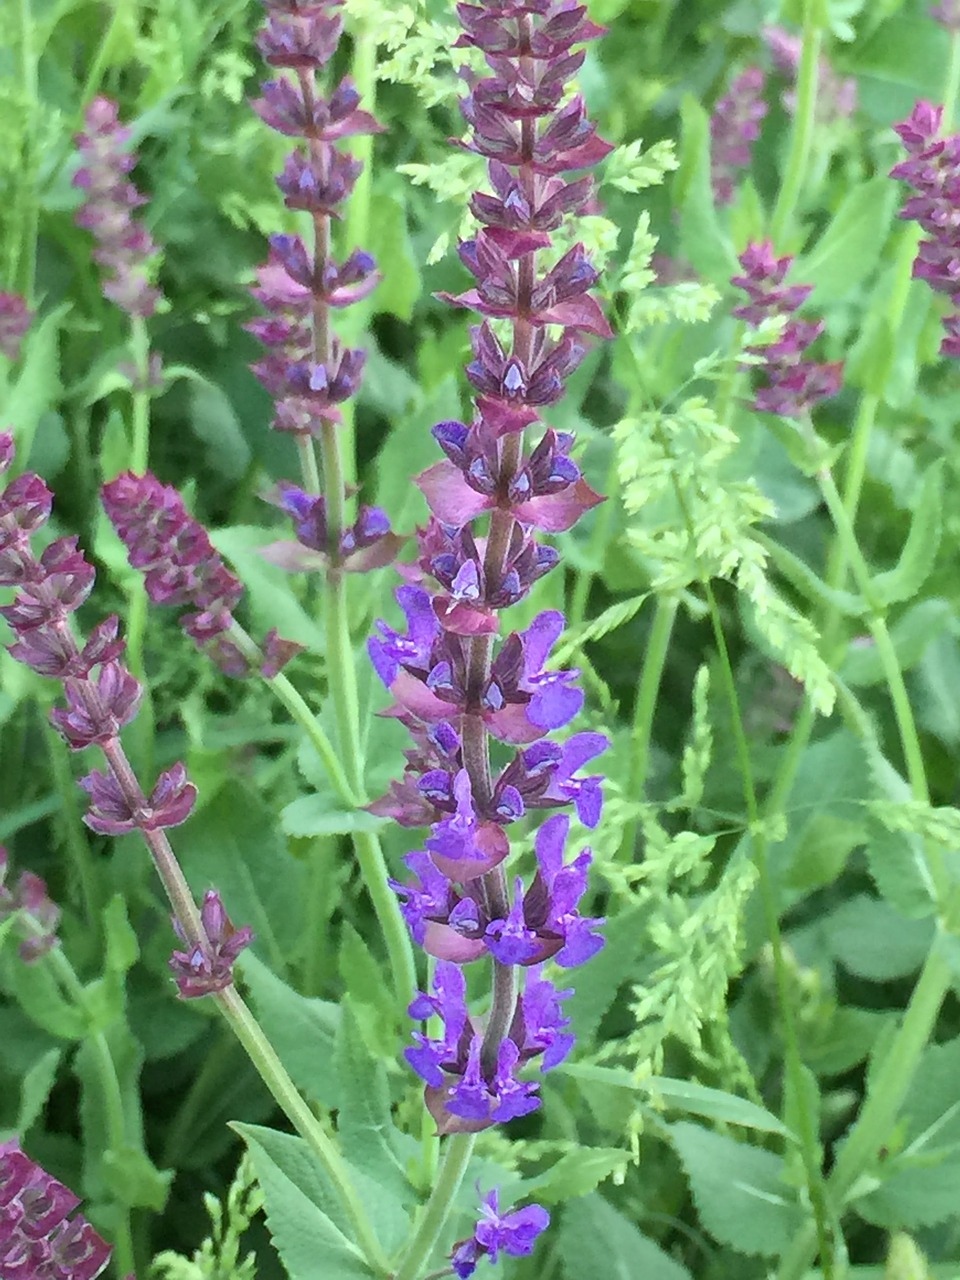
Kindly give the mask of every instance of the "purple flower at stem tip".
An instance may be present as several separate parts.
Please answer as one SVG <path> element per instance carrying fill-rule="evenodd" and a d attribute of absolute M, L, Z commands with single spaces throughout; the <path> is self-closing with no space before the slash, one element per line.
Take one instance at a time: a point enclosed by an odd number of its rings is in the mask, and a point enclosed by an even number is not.
<path fill-rule="evenodd" d="M 205 894 L 201 912 L 201 921 L 206 940 L 196 942 L 186 951 L 174 951 L 169 961 L 181 999 L 192 999 L 223 990 L 233 983 L 233 965 L 241 951 L 253 941 L 253 931 L 249 926 L 235 927 L 226 912 L 219 894 L 211 889 Z M 174 929 L 183 942 L 189 942 L 188 934 L 180 921 L 174 916 L 173 921 Z"/>
<path fill-rule="evenodd" d="M 472 1236 L 456 1244 L 451 1252 L 450 1261 L 454 1274 L 461 1280 L 466 1280 L 475 1273 L 477 1261 L 486 1256 L 491 1263 L 496 1263 L 500 1253 L 517 1257 L 530 1255 L 537 1238 L 550 1224 L 550 1215 L 541 1205 L 533 1204 L 504 1213 L 500 1213 L 498 1188 L 493 1188 L 481 1201 L 481 1215 Z"/>

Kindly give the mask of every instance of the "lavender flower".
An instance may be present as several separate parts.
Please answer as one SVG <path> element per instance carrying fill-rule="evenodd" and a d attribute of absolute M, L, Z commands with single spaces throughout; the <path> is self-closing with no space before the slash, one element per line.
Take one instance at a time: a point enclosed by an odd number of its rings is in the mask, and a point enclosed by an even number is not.
<path fill-rule="evenodd" d="M 107 1266 L 112 1250 L 81 1214 L 69 1217 L 80 1204 L 79 1198 L 25 1155 L 16 1140 L 0 1143 L 0 1273 L 8 1280 L 95 1280 Z"/>
<path fill-rule="evenodd" d="M 735 182 L 739 174 L 750 167 L 753 144 L 759 136 L 761 124 L 769 109 L 763 99 L 766 77 L 760 67 L 749 67 L 734 80 L 728 92 L 717 101 L 710 120 L 711 146 L 711 179 L 715 198 L 720 205 L 731 204 L 734 198 Z"/>
<path fill-rule="evenodd" d="M 268 314 L 246 325 L 267 351 L 251 370 L 275 400 L 274 429 L 297 436 L 302 456 L 311 458 L 304 473 L 313 471 L 311 437 L 327 436 L 342 420 L 341 405 L 357 393 L 366 357 L 364 350 L 345 347 L 331 331 L 331 312 L 367 297 L 380 279 L 372 256 L 355 247 L 341 263 L 332 256 L 330 225 L 350 195 L 363 166 L 336 145 L 342 138 L 380 131 L 375 119 L 359 107 L 359 96 L 350 79 L 343 79 L 326 99 L 318 90 L 317 78 L 334 55 L 342 30 L 338 0 L 263 0 L 269 16 L 257 42 L 266 63 L 285 74 L 265 82 L 254 108 L 269 127 L 297 141 L 277 181 L 287 208 L 310 213 L 314 230 L 311 247 L 299 235 L 272 235 L 268 261 L 259 271 L 253 294 Z M 326 499 L 285 484 L 271 497 L 293 520 L 297 541 L 277 543 L 266 551 L 269 560 L 292 572 L 308 570 L 362 572 L 390 563 L 402 541 L 392 534 L 383 511 L 363 507 L 351 527 L 344 518 L 345 491 L 328 491 Z"/>
<path fill-rule="evenodd" d="M 762 357 L 762 367 L 768 385 L 757 390 L 753 404 L 757 410 L 785 417 L 801 417 L 821 400 L 837 394 L 842 383 L 842 363 L 817 363 L 803 359 L 806 351 L 823 330 L 823 323 L 790 318 L 787 322 L 781 337 L 772 344 L 747 349 Z M 793 260 L 789 255 L 777 259 L 771 241 L 749 244 L 739 260 L 745 274 L 733 277 L 732 283 L 747 293 L 749 302 L 734 309 L 733 314 L 755 329 L 767 318 L 792 317 L 812 291 L 812 285 L 786 285 L 784 281 Z"/>
<path fill-rule="evenodd" d="M 225 910 L 221 899 L 217 891 L 207 891 L 200 914 L 207 941 L 193 944 L 188 951 L 174 951 L 169 963 L 174 973 L 181 998 L 186 999 L 196 998 L 222 990 L 233 983 L 232 968 L 238 954 L 253 941 L 253 930 L 248 926 L 236 929 Z M 189 943 L 189 938 L 181 922 L 174 917 L 173 923 L 175 930 L 182 941 Z"/>
<path fill-rule="evenodd" d="M 76 216 L 77 225 L 92 232 L 97 244 L 93 259 L 108 273 L 103 288 L 104 296 L 128 314 L 145 318 L 153 315 L 162 295 L 150 282 L 158 251 L 148 231 L 131 213 L 146 202 L 127 176 L 136 165 L 136 156 L 126 149 L 130 139 L 130 130 L 120 125 L 117 104 L 103 96 L 93 99 L 85 113 L 85 130 L 75 138 L 83 161 L 72 182 L 84 193 L 83 203 Z"/>
<path fill-rule="evenodd" d="M 33 313 L 28 307 L 25 299 L 14 293 L 0 291 L 0 353 L 13 363 L 19 358 L 22 341 L 33 320 Z"/>
<path fill-rule="evenodd" d="M 61 915 L 59 907 L 50 899 L 45 882 L 30 871 L 21 871 L 14 888 L 8 888 L 5 883 L 9 862 L 7 850 L 0 845 L 0 923 L 16 915 L 29 916 L 28 928 L 20 944 L 19 953 L 24 961 L 31 962 L 48 952 L 57 942 L 56 932 Z"/>
<path fill-rule="evenodd" d="M 108 766 L 105 772 L 94 770 L 79 782 L 92 801 L 84 822 L 96 832 L 114 835 L 138 829 L 143 836 L 172 901 L 181 904 L 181 915 L 191 912 L 190 952 L 175 954 L 181 982 L 190 972 L 194 988 L 184 994 L 197 995 L 229 985 L 232 960 L 249 939 L 249 931 L 233 928 L 217 900 L 206 905 L 194 929 L 195 910 L 164 831 L 185 821 L 193 808 L 197 793 L 180 762 L 160 774 L 149 798 L 145 796 L 122 747 L 119 731 L 135 717 L 143 690 L 120 661 L 123 651 L 116 617 L 105 620 L 82 646 L 76 639 L 69 618 L 89 595 L 95 572 L 78 549 L 75 538 L 61 538 L 50 543 L 38 559 L 33 552 L 30 538 L 49 521 L 53 495 L 37 474 L 27 472 L 8 483 L 0 493 L 0 586 L 16 587 L 13 602 L 0 610 L 17 639 L 9 651 L 18 661 L 62 682 L 67 706 L 51 711 L 51 719 L 73 751 L 97 744 Z M 9 469 L 15 455 L 11 434 L 0 432 L 0 474 Z M 28 884 L 19 906 L 31 903 L 51 918 L 40 897 L 40 882 Z M 186 938 L 186 925 L 180 924 L 177 931 Z"/>
<path fill-rule="evenodd" d="M 497 1261 L 500 1252 L 512 1256 L 525 1256 L 531 1254 L 536 1238 L 549 1226 L 550 1216 L 544 1208 L 536 1204 L 501 1214 L 499 1209 L 498 1189 L 494 1188 L 481 1200 L 481 1216 L 475 1228 L 473 1236 L 456 1244 L 450 1256 L 453 1273 L 462 1280 L 474 1274 L 477 1261 L 486 1256 L 492 1264 Z"/>
<path fill-rule="evenodd" d="M 916 221 L 928 237 L 920 241 L 912 276 L 926 281 L 933 290 L 947 294 L 954 308 L 960 308 L 960 219 L 957 196 L 960 173 L 960 133 L 941 138 L 943 107 L 919 100 L 909 118 L 894 126 L 908 153 L 908 158 L 891 169 L 891 176 L 907 182 L 916 193 L 906 201 L 899 215 L 903 219 Z M 939 349 L 942 355 L 960 356 L 960 313 L 955 312 L 944 319 L 945 337 Z"/>
<path fill-rule="evenodd" d="M 816 113 L 819 123 L 825 125 L 851 116 L 857 108 L 857 84 L 855 78 L 839 76 L 826 57 L 822 56 L 819 63 Z M 785 108 L 791 115 L 795 113 L 797 102 L 796 84 L 802 52 L 802 39 L 775 24 L 762 27 L 761 34 L 771 54 L 775 67 L 789 82 L 791 87 L 784 92 L 782 100 Z"/>
<path fill-rule="evenodd" d="M 105 512 L 126 547 L 130 565 L 144 572 L 144 585 L 151 603 L 193 609 L 181 617 L 182 628 L 199 646 L 208 649 L 225 673 L 244 676 L 250 669 L 248 661 L 228 635 L 234 621 L 232 612 L 243 596 L 243 587 L 215 550 L 204 527 L 187 512 L 181 496 L 173 487 L 162 484 L 149 472 L 139 477 L 128 471 L 102 487 L 101 497 Z M 275 675 L 302 647 L 281 638 L 273 629 L 263 642 L 262 674 Z"/>
<path fill-rule="evenodd" d="M 439 960 L 434 993 L 419 995 L 410 1008 L 411 1017 L 440 1016 L 442 1036 L 415 1035 L 407 1060 L 426 1082 L 425 1101 L 441 1133 L 474 1131 L 527 1114 L 539 1106 L 538 1085 L 518 1074 L 533 1057 L 547 1070 L 561 1061 L 572 1045 L 558 992 L 539 970 L 543 960 L 578 965 L 602 947 L 597 920 L 579 915 L 591 855 L 587 849 L 565 864 L 566 815 L 551 817 L 536 834 L 537 870 L 530 882 L 506 872 L 510 826 L 533 810 L 573 805 L 590 826 L 600 819 L 600 779 L 578 772 L 608 744 L 601 734 L 577 734 L 563 742 L 548 736 L 565 728 L 583 706 L 574 671 L 552 671 L 548 658 L 565 625 L 563 614 L 548 610 L 498 642 L 501 611 L 526 597 L 537 580 L 557 565 L 558 555 L 537 536 L 568 529 L 600 499 L 579 473 L 572 435 L 545 427 L 526 449 L 524 435 L 539 422 L 539 410 L 561 399 L 565 381 L 585 355 L 585 335 L 608 337 L 610 330 L 591 289 L 598 276 L 579 243 L 546 268 L 538 258 L 565 217 L 584 210 L 593 196 L 591 180 L 564 176 L 591 166 L 610 150 L 595 134 L 579 95 L 564 102 L 564 86 L 584 61 L 576 46 L 601 34 L 582 7 L 560 0 L 489 0 L 457 7 L 464 31 L 457 44 L 481 49 L 494 75 L 472 81 L 462 109 L 472 131 L 463 146 L 487 158 L 490 190 L 476 193 L 470 206 L 482 226 L 458 251 L 476 284 L 446 301 L 479 313 L 467 375 L 477 394 L 472 422 L 440 422 L 432 431 L 445 457 L 416 478 L 432 513 L 419 535 L 418 562 L 396 595 L 407 620 L 404 633 L 381 622 L 369 645 L 372 662 L 395 702 L 390 711 L 414 736 L 404 778 L 371 808 L 410 826 L 430 825 L 423 848 L 406 855 L 413 881 L 396 885 L 413 938 Z M 483 1024 L 467 1010 L 462 966 L 488 956 L 493 962 L 495 999 Z M 490 765 L 490 738 L 517 749 L 498 772 Z M 460 1263 L 469 1275 L 479 1250 L 497 1254 L 491 1235 L 488 1248 L 466 1241 Z"/>
<path fill-rule="evenodd" d="M 931 6 L 929 12 L 931 17 L 952 32 L 960 31 L 960 0 L 940 0 L 940 2 Z"/>

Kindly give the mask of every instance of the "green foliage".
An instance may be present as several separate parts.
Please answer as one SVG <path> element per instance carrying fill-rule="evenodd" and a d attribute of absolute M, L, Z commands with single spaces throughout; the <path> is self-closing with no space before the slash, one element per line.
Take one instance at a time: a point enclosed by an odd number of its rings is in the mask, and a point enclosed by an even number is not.
<path fill-rule="evenodd" d="M 211 1220 L 211 1232 L 189 1259 L 172 1251 L 162 1251 L 153 1260 L 153 1274 L 160 1280 L 256 1280 L 256 1256 L 251 1252 L 240 1258 L 241 1239 L 253 1220 L 263 1207 L 262 1194 L 254 1179 L 253 1166 L 249 1157 L 243 1157 L 223 1201 L 209 1193 L 204 1194 L 204 1206 Z"/>

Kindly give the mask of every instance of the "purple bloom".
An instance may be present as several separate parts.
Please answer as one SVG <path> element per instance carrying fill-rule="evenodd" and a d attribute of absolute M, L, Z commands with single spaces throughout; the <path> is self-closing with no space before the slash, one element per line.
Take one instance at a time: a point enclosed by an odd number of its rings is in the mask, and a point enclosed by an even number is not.
<path fill-rule="evenodd" d="M 711 176 L 714 194 L 719 205 L 731 204 L 734 197 L 735 181 L 739 173 L 750 167 L 753 143 L 759 138 L 760 126 L 768 111 L 767 105 L 763 99 L 766 78 L 760 67 L 749 67 L 733 81 L 728 92 L 718 100 L 710 120 L 711 146 Z"/>
<path fill-rule="evenodd" d="M 19 357 L 23 338 L 32 324 L 34 314 L 28 307 L 24 298 L 14 293 L 0 291 L 0 353 L 14 363 Z"/>
<path fill-rule="evenodd" d="M 21 912 L 30 918 L 29 927 L 20 944 L 19 951 L 21 958 L 27 962 L 34 961 L 52 948 L 57 942 L 56 932 L 61 915 L 59 907 L 49 898 L 45 882 L 39 877 L 28 871 L 21 872 L 13 888 L 6 887 L 5 882 L 9 861 L 6 849 L 0 845 L 0 923 L 14 915 Z"/>
<path fill-rule="evenodd" d="M 84 818 L 86 825 L 100 834 L 117 836 L 134 830 L 153 831 L 180 825 L 189 817 L 196 799 L 197 789 L 189 780 L 183 765 L 178 763 L 160 775 L 147 801 L 130 796 L 113 773 L 105 773 L 94 770 L 78 783 L 90 796 L 91 806 Z"/>
<path fill-rule="evenodd" d="M 94 259 L 107 273 L 103 289 L 106 298 L 131 315 L 146 317 L 152 316 L 162 295 L 149 281 L 155 270 L 157 249 L 147 230 L 132 217 L 132 211 L 146 202 L 127 177 L 136 164 L 136 157 L 126 151 L 131 132 L 119 123 L 117 104 L 104 97 L 96 97 L 85 112 L 85 131 L 75 138 L 83 164 L 74 176 L 73 184 L 83 192 L 84 199 L 76 218 L 77 224 L 92 233 L 97 243 Z"/>
<path fill-rule="evenodd" d="M 266 498 L 292 518 L 298 542 L 277 542 L 262 550 L 265 559 L 290 572 L 326 570 L 333 564 L 345 572 L 364 572 L 386 565 L 394 559 L 403 541 L 391 532 L 388 518 L 380 508 L 361 506 L 354 524 L 340 532 L 338 545 L 332 547 L 326 512 L 326 499 L 322 496 L 309 494 L 293 484 L 282 482 Z"/>
<path fill-rule="evenodd" d="M 15 1139 L 0 1144 L 0 1274 L 11 1280 L 95 1280 L 107 1266 L 112 1250 L 81 1215 L 70 1216 L 80 1203 L 79 1198 L 26 1156 Z"/>
<path fill-rule="evenodd" d="M 501 1214 L 499 1207 L 498 1191 L 495 1187 L 481 1201 L 481 1215 L 472 1237 L 455 1245 L 450 1257 L 451 1266 L 456 1276 L 463 1280 L 473 1275 L 479 1259 L 486 1255 L 491 1263 L 496 1262 L 500 1252 L 513 1256 L 528 1256 L 532 1251 L 537 1237 L 549 1226 L 550 1216 L 544 1208 L 536 1204 Z"/>
<path fill-rule="evenodd" d="M 820 333 L 823 325 L 792 318 L 812 290 L 808 285 L 786 285 L 784 281 L 793 260 L 789 255 L 777 259 L 771 241 L 749 244 L 739 260 L 744 274 L 733 277 L 731 283 L 748 293 L 749 302 L 734 309 L 733 314 L 754 328 L 770 317 L 789 317 L 782 336 L 776 343 L 747 349 L 763 357 L 762 369 L 769 384 L 756 392 L 754 403 L 756 409 L 786 417 L 800 417 L 822 400 L 836 395 L 842 384 L 843 363 L 816 363 L 804 359 L 804 353 Z"/>
<path fill-rule="evenodd" d="M 818 71 L 817 120 L 822 125 L 828 125 L 837 119 L 849 118 L 857 108 L 857 83 L 855 78 L 839 76 L 826 57 L 821 57 Z M 788 80 L 790 86 L 784 93 L 782 99 L 784 107 L 791 115 L 795 113 L 797 102 L 796 84 L 802 52 L 802 39 L 775 24 L 762 27 L 762 35 L 778 72 Z"/>
<path fill-rule="evenodd" d="M 233 965 L 241 951 L 251 943 L 254 935 L 249 926 L 235 927 L 228 916 L 218 893 L 212 890 L 205 894 L 200 918 L 207 939 L 196 944 L 188 951 L 174 951 L 169 963 L 182 999 L 192 999 L 223 990 L 233 983 Z M 178 936 L 185 942 L 190 941 L 180 921 L 174 917 L 173 924 Z"/>
<path fill-rule="evenodd" d="M 931 6 L 929 12 L 931 17 L 952 32 L 960 31 L 960 0 L 940 0 L 940 2 Z"/>

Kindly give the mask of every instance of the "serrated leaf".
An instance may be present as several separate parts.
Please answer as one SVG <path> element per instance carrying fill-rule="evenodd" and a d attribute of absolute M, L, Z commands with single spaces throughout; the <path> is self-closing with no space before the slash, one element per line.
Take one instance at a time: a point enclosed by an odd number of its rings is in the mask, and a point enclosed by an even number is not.
<path fill-rule="evenodd" d="M 334 1047 L 340 1019 L 340 1006 L 315 998 L 302 996 L 276 977 L 265 964 L 248 952 L 242 962 L 243 981 L 248 986 L 258 1018 L 267 1036 L 294 1082 L 304 1095 L 331 1110 L 340 1106 L 340 1095 L 334 1058 Z"/>
<path fill-rule="evenodd" d="M 603 638 L 633 619 L 648 598 L 650 593 L 643 593 L 624 601 L 620 601 L 610 606 L 595 618 L 561 641 L 554 655 L 554 660 L 557 665 L 564 665 L 587 644 Z"/>
<path fill-rule="evenodd" d="M 895 568 L 875 576 L 871 583 L 871 594 L 883 605 L 912 600 L 933 569 L 939 549 L 942 530 L 943 461 L 939 460 L 926 471 L 916 498 L 912 522 L 906 543 Z"/>
<path fill-rule="evenodd" d="M 63 1055 L 60 1049 L 54 1048 L 46 1051 L 33 1063 L 22 1079 L 20 1085 L 20 1099 L 15 1128 L 22 1138 L 40 1117 L 50 1096 Z"/>
<path fill-rule="evenodd" d="M 372 1274 L 355 1246 L 341 1228 L 342 1217 L 331 1190 L 303 1140 L 256 1126 L 236 1123 L 232 1125 L 247 1145 L 257 1178 L 264 1196 L 267 1225 L 274 1245 L 291 1280 L 368 1280 Z"/>
<path fill-rule="evenodd" d="M 885 982 L 911 975 L 922 965 L 934 937 L 934 925 L 931 919 L 907 920 L 886 901 L 859 894 L 841 904 L 826 920 L 826 933 L 833 956 L 852 974 L 876 982 Z"/>
<path fill-rule="evenodd" d="M 352 1007 L 362 1027 L 367 1043 L 384 1058 L 392 1057 L 396 1050 L 397 1021 L 397 1009 L 388 985 L 384 982 L 383 961 L 378 961 L 356 929 L 346 920 L 341 929 L 338 968 Z"/>
<path fill-rule="evenodd" d="M 783 1160 L 772 1152 L 749 1146 L 686 1121 L 668 1125 L 668 1131 L 689 1179 L 691 1192 L 703 1225 L 714 1238 L 740 1253 L 770 1257 L 780 1255 L 802 1228 L 806 1217 L 792 1190 L 781 1179 Z"/>
<path fill-rule="evenodd" d="M 621 1178 L 630 1160 L 630 1152 L 620 1148 L 596 1148 L 580 1146 L 575 1150 L 567 1152 L 546 1172 L 524 1182 L 524 1191 L 546 1205 L 558 1204 L 588 1194 L 609 1177 Z"/>
<path fill-rule="evenodd" d="M 646 1237 L 599 1194 L 593 1194 L 565 1205 L 559 1231 L 559 1247 L 567 1280 L 584 1280 L 588 1277 L 601 1277 L 605 1280 L 690 1280 L 690 1273 L 679 1263 L 670 1257 L 654 1242 Z"/>

